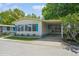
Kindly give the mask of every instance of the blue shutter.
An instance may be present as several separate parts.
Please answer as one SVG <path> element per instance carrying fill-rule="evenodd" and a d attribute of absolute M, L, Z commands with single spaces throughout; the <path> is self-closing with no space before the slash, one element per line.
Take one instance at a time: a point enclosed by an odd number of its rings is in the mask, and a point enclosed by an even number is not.
<path fill-rule="evenodd" d="M 38 33 L 38 24 L 36 24 L 36 30 Z"/>
<path fill-rule="evenodd" d="M 13 27 L 13 31 L 16 31 L 15 27 Z"/>
<path fill-rule="evenodd" d="M 16 31 L 17 26 L 15 26 L 14 28 L 13 26 L 13 31 Z"/>

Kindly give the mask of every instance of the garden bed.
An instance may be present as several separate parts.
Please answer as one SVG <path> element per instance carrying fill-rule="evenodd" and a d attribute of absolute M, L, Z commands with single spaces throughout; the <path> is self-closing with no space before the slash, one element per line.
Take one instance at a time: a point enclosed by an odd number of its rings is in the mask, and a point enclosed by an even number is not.
<path fill-rule="evenodd" d="M 1 35 L 0 33 L 0 37 L 4 37 L 8 35 L 9 34 L 2 33 Z"/>
<path fill-rule="evenodd" d="M 8 39 L 19 40 L 28 41 L 37 40 L 39 38 L 33 38 L 21 37 L 13 36 L 9 36 L 11 37 L 5 37 Z"/>

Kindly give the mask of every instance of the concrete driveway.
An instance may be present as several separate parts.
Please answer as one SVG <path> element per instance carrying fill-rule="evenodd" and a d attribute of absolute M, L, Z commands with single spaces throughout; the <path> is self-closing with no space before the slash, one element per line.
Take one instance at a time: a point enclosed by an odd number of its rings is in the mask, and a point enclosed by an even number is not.
<path fill-rule="evenodd" d="M 60 36 L 55 36 L 49 35 L 44 37 L 43 37 L 39 39 L 31 41 L 28 41 L 27 43 L 39 45 L 52 46 L 60 47 L 64 47 L 63 42 Z M 4 37 L 0 38 L 1 39 L 5 40 L 9 40 L 11 39 L 6 39 Z M 6 35 L 6 37 L 7 37 L 7 36 Z"/>
<path fill-rule="evenodd" d="M 75 55 L 79 55 L 79 54 L 76 54 L 63 48 L 52 46 L 39 45 L 35 44 L 31 44 L 26 42 L 22 42 L 10 40 L 1 40 L 0 38 L 0 56 L 58 56 L 56 55 L 61 56 L 67 56 L 72 55 L 70 56 L 74 55 L 77 56 Z"/>
<path fill-rule="evenodd" d="M 55 46 L 59 47 L 63 47 L 64 45 L 63 46 L 63 41 L 61 37 L 59 36 L 54 36 L 48 35 L 50 36 L 46 36 L 42 38 L 35 40 L 30 43 L 33 43 L 43 45 Z"/>
<path fill-rule="evenodd" d="M 49 35 L 50 36 L 46 36 L 38 40 L 41 41 L 45 41 L 56 42 L 62 42 L 62 40 L 61 36 L 57 36 Z"/>

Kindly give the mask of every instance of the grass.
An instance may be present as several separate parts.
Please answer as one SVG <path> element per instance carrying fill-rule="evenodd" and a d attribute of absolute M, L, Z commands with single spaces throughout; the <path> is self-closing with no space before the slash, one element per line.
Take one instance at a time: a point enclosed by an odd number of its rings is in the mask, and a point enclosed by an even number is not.
<path fill-rule="evenodd" d="M 6 34 L 1 34 L 0 37 L 2 37 L 6 36 Z"/>
<path fill-rule="evenodd" d="M 26 41 L 30 41 L 38 39 L 36 38 L 31 38 L 21 37 L 12 36 L 8 37 L 5 38 L 9 39 L 18 40 Z"/>

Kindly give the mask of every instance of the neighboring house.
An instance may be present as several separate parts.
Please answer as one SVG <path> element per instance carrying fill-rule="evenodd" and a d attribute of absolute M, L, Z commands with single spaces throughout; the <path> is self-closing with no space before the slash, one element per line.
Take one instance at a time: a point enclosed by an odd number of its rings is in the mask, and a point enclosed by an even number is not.
<path fill-rule="evenodd" d="M 8 25 L 0 24 L 0 35 L 3 34 L 7 33 L 6 34 L 13 32 L 13 29 L 14 25 Z"/>
<path fill-rule="evenodd" d="M 15 27 L 13 27 L 13 31 L 14 29 L 13 33 L 14 32 L 16 36 L 24 36 L 29 37 L 30 35 L 30 37 L 34 36 L 39 37 L 45 36 L 49 34 L 52 35 L 60 35 L 63 39 L 63 28 L 62 21 L 60 20 L 43 20 L 31 18 L 27 18 L 26 17 L 22 18 L 17 21 L 13 22 L 14 25 L 15 23 Z"/>

